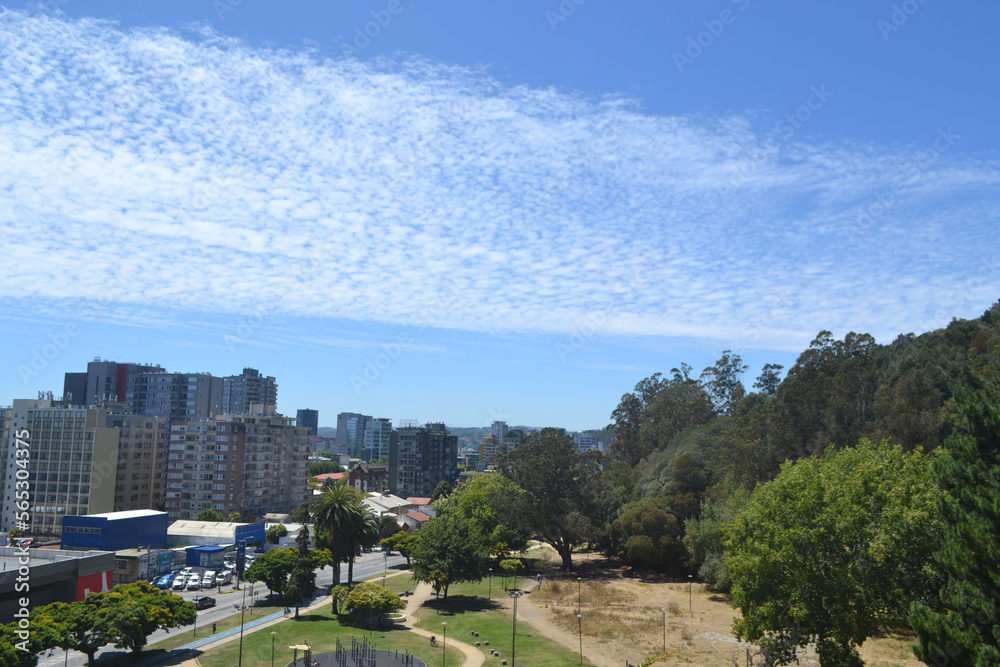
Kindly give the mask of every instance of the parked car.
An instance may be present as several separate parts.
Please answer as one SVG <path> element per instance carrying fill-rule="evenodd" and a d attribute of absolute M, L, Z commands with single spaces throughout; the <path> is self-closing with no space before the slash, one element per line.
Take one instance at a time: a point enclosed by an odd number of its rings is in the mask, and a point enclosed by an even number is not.
<path fill-rule="evenodd" d="M 195 606 L 197 610 L 205 609 L 216 606 L 217 602 L 213 597 L 202 596 L 198 596 L 191 600 Z"/>
<path fill-rule="evenodd" d="M 210 570 L 206 571 L 202 579 L 202 586 L 205 588 L 210 588 L 216 585 L 216 571 Z"/>
<path fill-rule="evenodd" d="M 181 570 L 180 571 L 180 575 L 186 578 L 190 576 L 190 575 L 194 573 L 194 568 L 192 567 L 186 567 Z"/>
<path fill-rule="evenodd" d="M 191 591 L 196 590 L 201 590 L 201 579 L 197 575 L 193 575 L 188 581 L 187 586 L 187 590 Z"/>
<path fill-rule="evenodd" d="M 216 575 L 216 584 L 226 585 L 231 583 L 233 578 L 233 572 L 229 570 L 224 570 Z"/>
<path fill-rule="evenodd" d="M 186 589 L 187 583 L 187 579 L 182 576 L 177 576 L 173 581 L 171 586 L 172 590 L 178 591 L 178 590 L 182 591 Z"/>
<path fill-rule="evenodd" d="M 167 589 L 171 587 L 176 576 L 172 574 L 168 574 L 160 577 L 156 580 L 156 586 L 161 589 Z"/>

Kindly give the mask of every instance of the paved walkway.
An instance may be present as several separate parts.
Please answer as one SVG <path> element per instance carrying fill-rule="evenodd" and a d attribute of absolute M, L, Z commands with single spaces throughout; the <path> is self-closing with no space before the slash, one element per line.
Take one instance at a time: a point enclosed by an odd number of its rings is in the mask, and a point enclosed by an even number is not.
<path fill-rule="evenodd" d="M 429 638 L 434 635 L 430 632 L 414 626 L 414 614 L 434 595 L 432 587 L 425 583 L 420 583 L 407 601 L 407 605 L 403 612 L 406 617 L 406 621 L 402 625 L 416 634 Z M 485 654 L 477 648 L 462 641 L 454 639 L 449 639 L 448 646 L 453 646 L 462 652 L 465 657 L 462 667 L 481 667 L 485 661 Z"/>

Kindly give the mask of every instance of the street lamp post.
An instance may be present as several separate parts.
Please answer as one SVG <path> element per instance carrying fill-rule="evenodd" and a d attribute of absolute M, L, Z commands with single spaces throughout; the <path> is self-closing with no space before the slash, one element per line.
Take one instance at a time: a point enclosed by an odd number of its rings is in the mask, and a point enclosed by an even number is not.
<path fill-rule="evenodd" d="M 582 644 L 582 614 L 577 614 L 579 631 L 580 658 L 580 664 L 583 665 Z"/>
<path fill-rule="evenodd" d="M 512 639 L 511 662 L 511 667 L 514 667 L 515 663 L 516 633 L 516 627 L 517 605 L 518 598 L 522 595 L 522 591 L 515 591 L 513 594 L 513 622 Z"/>
<path fill-rule="evenodd" d="M 665 607 L 661 609 L 663 620 L 663 647 L 662 651 L 665 655 L 665 614 L 666 610 Z"/>
<path fill-rule="evenodd" d="M 493 577 L 493 573 L 492 568 L 489 568 L 489 602 L 491 602 L 491 590 Z"/>
<path fill-rule="evenodd" d="M 442 622 L 443 630 L 443 642 L 442 646 L 443 652 L 442 663 L 443 667 L 446 667 L 446 641 L 447 625 L 447 621 Z"/>
<path fill-rule="evenodd" d="M 244 621 L 246 593 L 246 588 L 243 588 L 241 607 L 241 623 L 239 647 L 239 658 L 237 667 L 242 667 L 242 645 L 244 625 Z"/>
<path fill-rule="evenodd" d="M 689 575 L 689 613 L 693 618 L 693 575 Z"/>
<path fill-rule="evenodd" d="M 578 614 L 582 613 L 582 578 L 578 577 Z"/>
<path fill-rule="evenodd" d="M 271 631 L 272 643 L 272 650 L 271 663 L 271 667 L 274 667 L 275 644 L 276 631 Z"/>

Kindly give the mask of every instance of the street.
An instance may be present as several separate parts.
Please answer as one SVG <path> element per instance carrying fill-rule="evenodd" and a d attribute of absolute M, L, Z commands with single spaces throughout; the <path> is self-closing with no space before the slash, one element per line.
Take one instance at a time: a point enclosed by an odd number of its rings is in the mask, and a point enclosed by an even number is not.
<path fill-rule="evenodd" d="M 193 641 L 211 634 L 211 624 L 240 613 L 238 607 L 245 601 L 250 606 L 250 584 L 244 581 L 239 591 L 233 589 L 231 584 L 222 586 L 222 595 L 218 594 L 218 587 L 201 591 L 182 591 L 174 593 L 187 600 L 203 595 L 215 597 L 218 602 L 217 606 L 197 612 L 197 635 L 194 626 L 190 625 L 168 631 L 160 630 L 153 633 L 147 640 L 148 646 L 180 633 L 186 633 Z M 383 553 L 366 553 L 356 560 L 354 566 L 354 578 L 355 582 L 370 576 L 383 573 L 386 567 L 390 569 L 406 562 L 404 557 L 396 555 L 386 557 Z M 60 648 L 50 653 L 46 652 L 39 660 L 38 665 L 44 667 L 58 667 L 63 664 L 72 667 L 86 667 L 88 657 L 75 651 L 70 651 L 68 657 Z M 328 588 L 332 585 L 333 568 L 327 567 L 317 571 L 316 583 L 318 589 Z M 252 588 L 257 603 L 264 604 L 268 594 L 267 588 L 259 583 Z M 108 645 L 97 653 L 95 661 L 106 655 L 124 653 L 123 649 L 117 649 L 112 645 Z M 341 564 L 341 580 L 346 582 L 347 564 Z M 262 614 L 251 614 L 248 607 L 246 623 Z"/>

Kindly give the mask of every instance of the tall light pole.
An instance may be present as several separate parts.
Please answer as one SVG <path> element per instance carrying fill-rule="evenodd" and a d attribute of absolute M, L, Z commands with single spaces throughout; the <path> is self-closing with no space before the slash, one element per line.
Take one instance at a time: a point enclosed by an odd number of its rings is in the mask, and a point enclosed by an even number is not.
<path fill-rule="evenodd" d="M 242 593 L 241 612 L 241 626 L 240 633 L 239 654 L 239 658 L 237 667 L 242 667 L 242 645 L 244 625 L 244 621 L 246 593 L 246 588 L 244 588 Z"/>
<path fill-rule="evenodd" d="M 272 645 L 271 667 L 274 667 L 275 644 L 276 631 L 271 631 Z"/>
<path fill-rule="evenodd" d="M 689 613 L 693 618 L 693 575 L 689 575 Z"/>
<path fill-rule="evenodd" d="M 489 602 L 491 602 L 491 591 L 493 576 L 493 572 L 492 568 L 489 568 Z"/>
<path fill-rule="evenodd" d="M 443 645 L 442 643 L 443 654 L 442 663 L 443 667 L 446 667 L 446 641 L 447 625 L 447 621 L 442 622 L 443 630 Z"/>
<path fill-rule="evenodd" d="M 578 577 L 578 614 L 582 613 L 582 578 Z"/>
<path fill-rule="evenodd" d="M 522 591 L 515 591 L 513 594 L 513 622 L 512 639 L 511 662 L 511 667 L 515 667 L 516 630 L 516 626 L 517 604 L 518 598 L 522 595 Z"/>
<path fill-rule="evenodd" d="M 580 659 L 580 664 L 583 665 L 582 644 L 582 614 L 577 614 L 579 630 Z"/>
<path fill-rule="evenodd" d="M 666 610 L 665 607 L 661 609 L 663 620 L 663 649 L 662 651 L 665 655 L 665 614 Z"/>

